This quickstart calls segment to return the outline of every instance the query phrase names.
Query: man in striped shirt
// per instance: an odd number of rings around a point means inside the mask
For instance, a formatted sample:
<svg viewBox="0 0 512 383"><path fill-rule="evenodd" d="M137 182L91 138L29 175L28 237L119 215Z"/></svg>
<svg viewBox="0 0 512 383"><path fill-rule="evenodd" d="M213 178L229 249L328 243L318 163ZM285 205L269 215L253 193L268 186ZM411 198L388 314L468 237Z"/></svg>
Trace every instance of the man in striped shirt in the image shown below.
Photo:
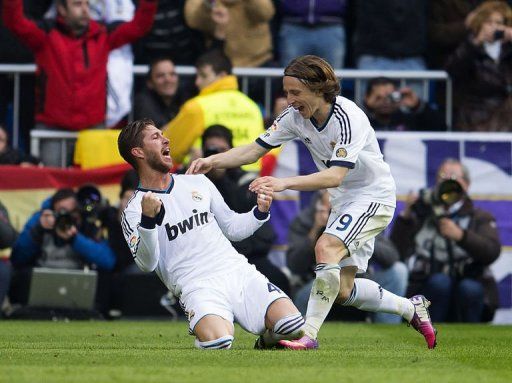
<svg viewBox="0 0 512 383"><path fill-rule="evenodd" d="M400 315L425 337L428 348L434 348L436 341L436 335L427 310L429 303L422 295L408 299L394 295L369 279L355 278L356 274L365 272L373 250L375 236L384 230L391 220L396 206L395 185L389 167L384 161L373 129L363 111L351 101L339 95L340 86L333 69L328 63L319 57L309 55L296 58L285 69L283 83L289 106L253 144L232 149L227 152L194 161L188 170L190 174L207 172L213 168L228 168L255 161L271 149L293 139L299 138L308 148L318 169L316 173L288 178L260 177L249 186L252 191L257 192L266 186L277 192L287 189L306 191L327 188L330 194L332 208L325 231L318 240L315 247L316 263L316 278L312 288L306 316L305 336L295 341L280 341L282 345L291 349L300 350L318 348L317 334L334 301L346 306L353 306L366 311L391 313Z"/></svg>

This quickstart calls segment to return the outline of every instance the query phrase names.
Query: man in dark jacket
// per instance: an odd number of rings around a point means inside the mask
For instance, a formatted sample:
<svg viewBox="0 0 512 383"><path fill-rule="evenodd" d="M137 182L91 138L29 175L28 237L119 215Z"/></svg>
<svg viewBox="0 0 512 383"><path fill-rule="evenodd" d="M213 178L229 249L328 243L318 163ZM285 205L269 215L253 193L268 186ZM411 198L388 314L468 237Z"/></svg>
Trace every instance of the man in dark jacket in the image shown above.
<svg viewBox="0 0 512 383"><path fill-rule="evenodd" d="M151 62L145 86L142 91L137 94L135 98L134 109L134 120L147 118L152 119L156 127L162 127L175 117L178 114L181 103L178 96L179 78L176 72L174 62L168 58L158 58Z"/></svg>
<svg viewBox="0 0 512 383"><path fill-rule="evenodd" d="M135 50L136 62L139 63L149 64L151 61L160 57L171 57L177 65L194 65L197 59L205 51L204 39L201 33L188 27L185 21L184 12L185 0L159 0L154 22L153 27L147 35L136 43Z"/></svg>
<svg viewBox="0 0 512 383"><path fill-rule="evenodd" d="M373 128L377 131L443 131L447 129L441 113L426 102L420 99L414 90L408 87L398 88L395 82L388 78L384 77L377 77L369 81L367 86L363 108L368 117Z"/></svg>
<svg viewBox="0 0 512 383"><path fill-rule="evenodd" d="M427 293L433 303L430 312L433 321L444 322L450 320L466 322L479 322L483 320L491 320L498 303L496 283L487 267L499 257L501 246L495 220L491 214L474 206L467 193L470 181L467 169L458 160L446 159L439 168L437 184L430 192L424 191L418 195L409 195L405 208L397 218L391 234L391 238L399 250L403 259L407 259L410 271L409 293Z"/></svg>
<svg viewBox="0 0 512 383"><path fill-rule="evenodd" d="M427 5L427 0L390 0L386 1L376 0L356 1L355 7L356 17L354 36L354 46L358 69L416 70L421 70L425 69L424 55L426 51L427 21L426 15Z"/></svg>
<svg viewBox="0 0 512 383"><path fill-rule="evenodd" d="M57 0L57 20L37 24L24 16L22 0L4 0L2 12L4 25L34 52L37 67L36 108L36 127L44 129L61 129L74 131L103 126L106 113L107 60L110 51L138 39L150 30L158 0L141 0L133 21L118 24L116 28L110 29L90 19L88 0ZM45 154L51 152L54 148L42 148L43 162L56 162L54 158L44 158Z"/></svg>

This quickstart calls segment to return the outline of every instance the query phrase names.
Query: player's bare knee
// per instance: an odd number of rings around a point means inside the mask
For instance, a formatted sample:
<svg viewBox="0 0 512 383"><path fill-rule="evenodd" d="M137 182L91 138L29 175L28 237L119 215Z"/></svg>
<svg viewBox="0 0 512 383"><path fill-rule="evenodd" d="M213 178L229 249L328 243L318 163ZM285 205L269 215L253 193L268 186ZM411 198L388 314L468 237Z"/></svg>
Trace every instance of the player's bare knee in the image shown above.
<svg viewBox="0 0 512 383"><path fill-rule="evenodd" d="M315 255L317 263L328 263L330 264L339 263L346 253L346 249L342 241L337 238L333 236L329 235L322 235L318 240L315 246Z"/></svg>
<svg viewBox="0 0 512 383"><path fill-rule="evenodd" d="M194 329L194 333L200 342L207 342L211 341L227 336L233 336L232 325L228 321L221 317L216 315L206 315L198 321Z"/></svg>

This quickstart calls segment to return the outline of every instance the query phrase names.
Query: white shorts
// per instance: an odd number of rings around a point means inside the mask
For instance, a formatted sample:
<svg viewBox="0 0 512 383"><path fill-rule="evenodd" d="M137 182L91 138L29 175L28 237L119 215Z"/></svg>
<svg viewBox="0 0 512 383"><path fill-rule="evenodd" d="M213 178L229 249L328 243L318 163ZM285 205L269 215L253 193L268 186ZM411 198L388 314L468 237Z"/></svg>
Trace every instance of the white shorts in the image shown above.
<svg viewBox="0 0 512 383"><path fill-rule="evenodd" d="M265 330L265 317L269 306L276 300L280 298L289 298L286 294L273 284L252 265L246 264L228 273L208 279L190 283L185 286L180 297L180 302L189 320L189 333L193 335L196 324L206 315L217 315L232 323L236 321L247 331L254 334L261 335Z"/></svg>
<svg viewBox="0 0 512 383"><path fill-rule="evenodd" d="M395 208L374 202L351 202L340 206L332 210L329 217L325 233L336 236L344 243L349 252L349 256L345 257L340 263L340 267L357 266L359 274L366 272L369 260L373 254L375 238L378 234L384 230L393 218Z"/></svg>

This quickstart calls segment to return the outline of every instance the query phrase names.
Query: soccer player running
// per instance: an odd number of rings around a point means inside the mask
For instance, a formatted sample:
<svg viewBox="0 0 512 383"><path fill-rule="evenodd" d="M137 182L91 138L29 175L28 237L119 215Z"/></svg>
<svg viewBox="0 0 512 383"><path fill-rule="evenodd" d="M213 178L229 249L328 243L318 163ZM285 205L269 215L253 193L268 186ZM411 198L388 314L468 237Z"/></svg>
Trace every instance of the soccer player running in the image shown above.
<svg viewBox="0 0 512 383"><path fill-rule="evenodd" d="M248 213L238 214L229 209L219 192L205 175L175 175L169 173L173 163L170 155L169 142L151 120L139 120L131 123L121 130L118 140L118 148L122 157L136 169L140 179L140 185L133 195L122 214L122 226L125 238L139 268L146 272L155 271L167 288L177 296L189 319L189 332L196 337L195 346L204 349L226 349L232 347L235 320L247 331L259 335L255 348L273 347L279 340L296 338L303 336L304 319L288 297L274 285L231 246L230 240L237 241L252 235L269 217L269 210L272 200L272 188L260 186L256 206Z"/></svg>
<svg viewBox="0 0 512 383"><path fill-rule="evenodd" d="M188 170L188 174L205 173L214 168L228 168L254 162L271 149L297 137L307 146L319 171L308 175L284 178L262 177L253 181L249 188L259 193L268 188L278 192L287 189L306 191L328 188L332 207L327 226L315 245L316 275L308 304L304 337L293 341L279 341L281 345L294 350L313 349L318 347L317 334L332 306L335 301L345 306L353 306L366 311L391 313L400 315L425 337L428 348L434 348L436 344L436 332L432 325L428 311L429 302L424 296L418 295L408 299L390 293L370 279L355 278L356 274L365 272L374 247L374 239L391 222L396 204L395 185L389 167L384 161L374 132L365 113L351 101L339 95L340 86L332 67L320 57L309 55L296 58L285 68L283 83L289 106L275 121L271 127L251 144L234 148L226 152L193 161Z"/></svg>

